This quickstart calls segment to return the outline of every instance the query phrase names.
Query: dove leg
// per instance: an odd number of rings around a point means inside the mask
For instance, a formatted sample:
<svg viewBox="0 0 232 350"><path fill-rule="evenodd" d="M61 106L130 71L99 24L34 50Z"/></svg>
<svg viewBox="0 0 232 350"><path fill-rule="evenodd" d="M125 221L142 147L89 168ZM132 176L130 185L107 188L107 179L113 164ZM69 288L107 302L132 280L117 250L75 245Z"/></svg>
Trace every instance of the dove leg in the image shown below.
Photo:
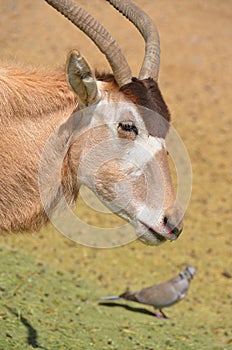
<svg viewBox="0 0 232 350"><path fill-rule="evenodd" d="M162 310L163 309L159 309L160 312L162 316L162 318L168 319L169 317L166 315L165 314Z"/></svg>
<svg viewBox="0 0 232 350"><path fill-rule="evenodd" d="M157 309L154 309L154 313L153 311L155 317L159 319L168 319L168 318L161 309L160 311L159 309L160 313L159 313L155 310Z"/></svg>

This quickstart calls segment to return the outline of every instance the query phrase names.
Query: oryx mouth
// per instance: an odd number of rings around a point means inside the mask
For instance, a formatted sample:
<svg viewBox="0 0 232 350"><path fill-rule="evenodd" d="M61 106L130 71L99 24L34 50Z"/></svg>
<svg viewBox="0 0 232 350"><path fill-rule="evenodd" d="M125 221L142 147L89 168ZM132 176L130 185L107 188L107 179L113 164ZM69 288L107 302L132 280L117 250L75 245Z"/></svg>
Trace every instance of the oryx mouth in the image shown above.
<svg viewBox="0 0 232 350"><path fill-rule="evenodd" d="M163 235L159 233L151 227L142 221L140 220L138 221L150 231L148 232L150 232L161 242L163 242L171 238L168 238Z"/></svg>

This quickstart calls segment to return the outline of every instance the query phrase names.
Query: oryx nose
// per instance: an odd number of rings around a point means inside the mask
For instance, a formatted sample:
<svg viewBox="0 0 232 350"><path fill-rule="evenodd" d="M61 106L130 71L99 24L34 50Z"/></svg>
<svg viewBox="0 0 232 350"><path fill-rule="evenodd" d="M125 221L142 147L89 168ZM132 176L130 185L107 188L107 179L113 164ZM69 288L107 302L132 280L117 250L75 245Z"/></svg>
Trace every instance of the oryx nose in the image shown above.
<svg viewBox="0 0 232 350"><path fill-rule="evenodd" d="M183 229L183 221L179 222L177 225L173 225L167 217L164 217L164 223L166 227L170 232L171 233L175 235L177 238L180 235Z"/></svg>
<svg viewBox="0 0 232 350"><path fill-rule="evenodd" d="M170 232L171 233L177 237L180 235L183 229L183 218L182 220L183 214L182 215L182 210L179 206L171 210L167 210L164 217L164 224L165 226Z"/></svg>

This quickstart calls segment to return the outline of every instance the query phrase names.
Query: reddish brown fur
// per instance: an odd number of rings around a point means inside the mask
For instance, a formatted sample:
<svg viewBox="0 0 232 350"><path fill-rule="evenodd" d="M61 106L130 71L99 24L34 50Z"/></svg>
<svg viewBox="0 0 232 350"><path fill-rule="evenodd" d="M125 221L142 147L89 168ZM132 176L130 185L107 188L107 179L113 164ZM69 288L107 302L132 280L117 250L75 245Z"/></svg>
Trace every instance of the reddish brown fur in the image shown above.
<svg viewBox="0 0 232 350"><path fill-rule="evenodd" d="M160 90L157 82L150 78L144 80L140 80L136 78L132 78L132 82L121 87L120 91L131 101L137 105L145 107L158 113L169 122L171 118L170 117L170 113L168 108L164 100ZM118 87L113 75L106 73L101 73L97 71L95 73L97 80L111 83Z"/></svg>
<svg viewBox="0 0 232 350"><path fill-rule="evenodd" d="M11 67L6 66L0 69L0 98L2 102L0 108L1 114L5 113L11 118L17 119L20 118L42 116L45 114L52 113L58 110L64 110L71 105L76 103L77 99L67 86L66 78L63 70L58 70L54 72L50 72L33 70L26 70L19 67Z"/></svg>
<svg viewBox="0 0 232 350"><path fill-rule="evenodd" d="M170 114L167 106L163 98L159 88L157 82L150 78L141 81L135 78L133 78L131 83L124 86L120 89L127 98L137 105L143 107L140 111L142 117L149 132L152 136L165 137L168 130L170 118Z"/></svg>
<svg viewBox="0 0 232 350"><path fill-rule="evenodd" d="M144 80L140 80L136 78L133 78L131 83L124 85L120 90L128 100L139 106L146 108L140 109L141 115L150 134L154 136L165 137L168 130L169 124L171 118L169 110L164 100L160 90L157 82L150 78ZM97 71L96 76L99 81L104 81L112 84L112 86L116 89L118 88L117 84L112 74L101 74ZM147 113L150 115L147 115L146 111L153 111L156 113ZM161 116L162 118L157 117L157 115Z"/></svg>
<svg viewBox="0 0 232 350"><path fill-rule="evenodd" d="M27 71L19 67L5 67L0 69L0 115L1 119L0 158L1 169L0 174L0 231L31 230L38 228L48 220L41 205L38 187L38 170L41 153L48 138L52 131L68 118L72 113L77 103L77 99L67 86L64 72L60 71L51 73L34 71L34 70ZM69 163L65 159L63 172L64 174L63 185L67 193L70 192L70 183L71 171L67 168ZM70 202L74 196L72 192Z"/></svg>

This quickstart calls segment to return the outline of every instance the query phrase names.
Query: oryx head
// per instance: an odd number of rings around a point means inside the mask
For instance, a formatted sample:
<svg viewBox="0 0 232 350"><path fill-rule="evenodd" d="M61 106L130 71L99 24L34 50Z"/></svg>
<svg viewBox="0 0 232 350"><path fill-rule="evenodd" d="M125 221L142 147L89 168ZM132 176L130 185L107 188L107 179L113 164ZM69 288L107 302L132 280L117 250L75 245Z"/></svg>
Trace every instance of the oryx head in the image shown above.
<svg viewBox="0 0 232 350"><path fill-rule="evenodd" d="M106 76L95 74L84 57L74 50L68 55L66 72L68 83L78 97L78 104L77 111L80 115L77 124L82 129L72 147L70 153L78 164L77 175L79 185L85 184L115 213L124 218L134 226L139 239L148 244L156 245L168 240L175 240L182 231L182 212L176 201L176 197L171 178L165 141L169 127L170 117L168 109L162 97L157 83L159 68L159 40L157 32L150 18L130 0L108 0L113 6L130 20L138 29L146 41L146 52L140 73L138 78L133 78L130 68L123 54L115 41L102 25L101 25L77 4L67 0L45 0L61 12L90 37L105 55L113 71L113 75Z"/></svg>

